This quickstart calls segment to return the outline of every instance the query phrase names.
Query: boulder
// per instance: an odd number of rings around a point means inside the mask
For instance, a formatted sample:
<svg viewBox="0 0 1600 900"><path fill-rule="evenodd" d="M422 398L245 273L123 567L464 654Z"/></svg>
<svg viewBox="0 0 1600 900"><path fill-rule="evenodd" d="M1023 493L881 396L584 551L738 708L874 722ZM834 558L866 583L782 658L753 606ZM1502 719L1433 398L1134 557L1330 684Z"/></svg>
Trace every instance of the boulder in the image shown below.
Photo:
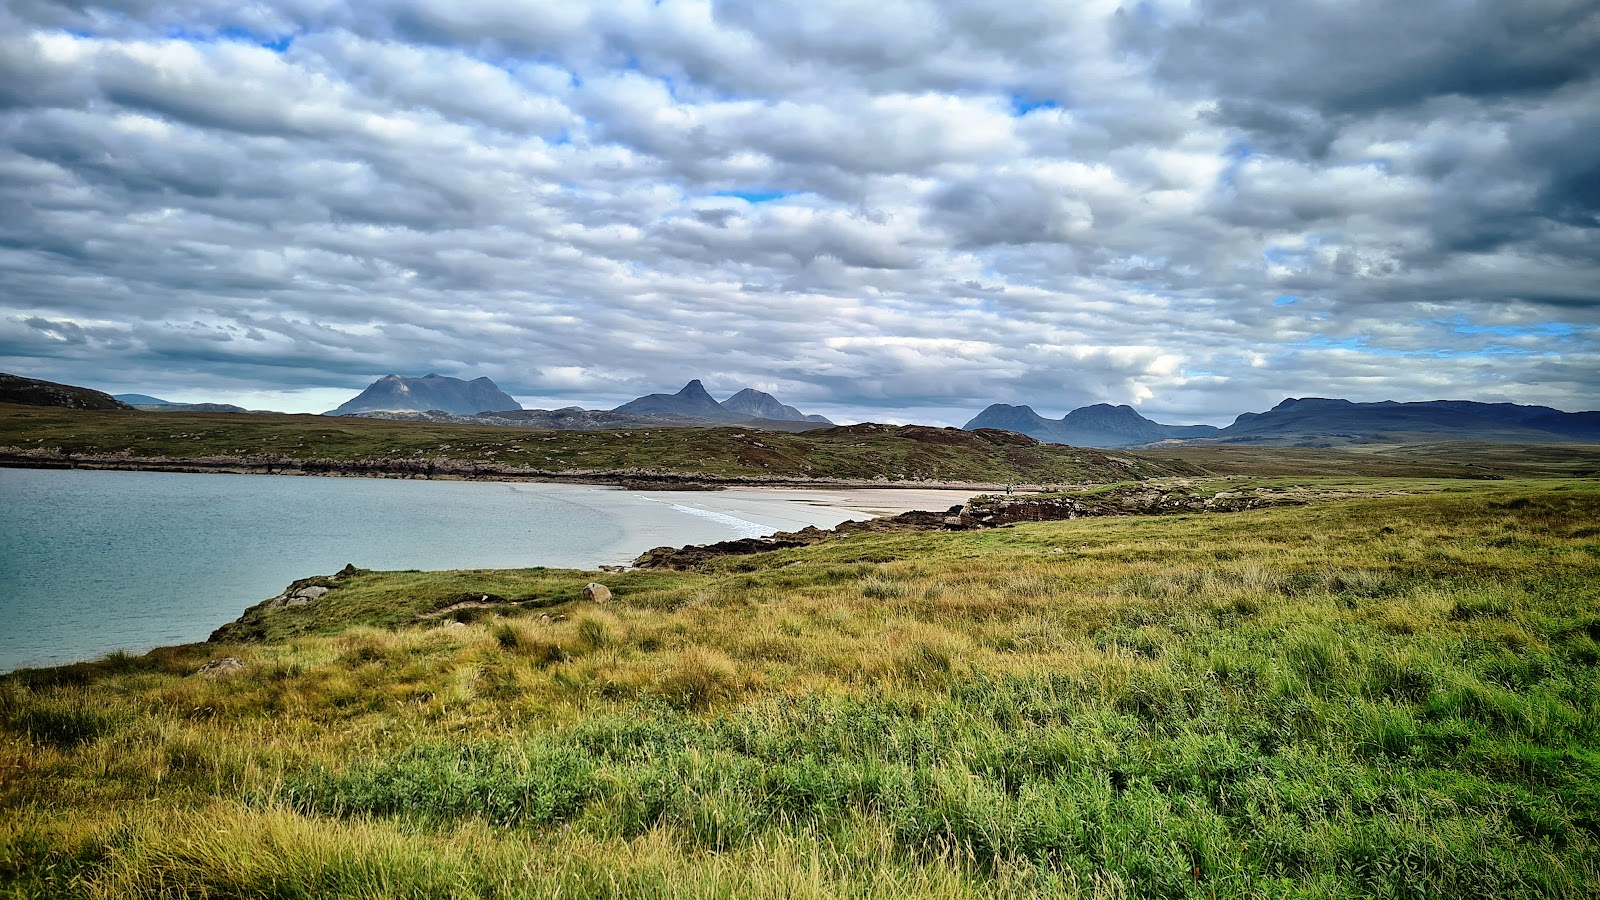
<svg viewBox="0 0 1600 900"><path fill-rule="evenodd" d="M590 582L583 590L583 597L587 600L598 603L603 603L608 602L611 598L611 592L607 587L598 583Z"/></svg>
<svg viewBox="0 0 1600 900"><path fill-rule="evenodd" d="M214 678L234 673L243 670L244 665L240 659L231 656L227 656L208 662L199 669L197 673L204 676Z"/></svg>

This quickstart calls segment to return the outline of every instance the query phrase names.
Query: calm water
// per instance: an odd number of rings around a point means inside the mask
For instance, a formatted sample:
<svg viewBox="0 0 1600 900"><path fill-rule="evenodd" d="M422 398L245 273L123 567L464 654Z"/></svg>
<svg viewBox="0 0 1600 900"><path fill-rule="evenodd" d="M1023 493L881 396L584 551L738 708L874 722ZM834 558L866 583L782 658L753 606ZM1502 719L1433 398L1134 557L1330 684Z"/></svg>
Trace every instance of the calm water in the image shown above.
<svg viewBox="0 0 1600 900"><path fill-rule="evenodd" d="M0 468L0 671L97 657L116 649L134 650L195 641L298 578L335 572L347 563L378 570L546 566L587 568L625 562L651 546L708 542L814 525L827 527L858 514L795 503L751 503L717 492L641 492L581 485L20 469Z"/></svg>

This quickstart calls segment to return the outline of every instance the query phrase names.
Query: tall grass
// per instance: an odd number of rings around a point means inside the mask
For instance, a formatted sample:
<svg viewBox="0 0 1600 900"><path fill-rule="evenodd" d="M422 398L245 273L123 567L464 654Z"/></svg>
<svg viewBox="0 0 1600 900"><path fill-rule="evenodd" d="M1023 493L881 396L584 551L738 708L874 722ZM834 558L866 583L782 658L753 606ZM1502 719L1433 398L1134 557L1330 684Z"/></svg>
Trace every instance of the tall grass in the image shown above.
<svg viewBox="0 0 1600 900"><path fill-rule="evenodd" d="M862 536L662 577L605 607L504 605L469 626L430 621L273 643L191 648L0 678L0 887L14 896L535 897L1090 897L1592 897L1600 881L1600 546L1589 524L1600 519L1596 485L1511 485L1455 493L1203 518L1050 523L975 534ZM461 578L373 574L352 597L460 589ZM215 680L191 673L224 653L244 659L244 671ZM561 573L538 573L550 591L567 590ZM484 584L511 584L515 573L483 573Z"/></svg>

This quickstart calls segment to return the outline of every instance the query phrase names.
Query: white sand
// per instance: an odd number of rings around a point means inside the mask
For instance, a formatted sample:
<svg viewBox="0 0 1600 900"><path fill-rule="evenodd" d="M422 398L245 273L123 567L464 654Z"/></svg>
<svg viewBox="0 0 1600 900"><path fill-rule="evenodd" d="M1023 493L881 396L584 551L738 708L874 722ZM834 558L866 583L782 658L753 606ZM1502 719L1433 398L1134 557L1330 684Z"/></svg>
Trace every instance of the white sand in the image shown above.
<svg viewBox="0 0 1600 900"><path fill-rule="evenodd" d="M722 493L770 501L777 501L838 510L848 513L858 513L864 518L891 515L914 510L941 511L964 504L973 496L989 492L971 489L905 489L849 488L829 490L776 488L732 488Z"/></svg>

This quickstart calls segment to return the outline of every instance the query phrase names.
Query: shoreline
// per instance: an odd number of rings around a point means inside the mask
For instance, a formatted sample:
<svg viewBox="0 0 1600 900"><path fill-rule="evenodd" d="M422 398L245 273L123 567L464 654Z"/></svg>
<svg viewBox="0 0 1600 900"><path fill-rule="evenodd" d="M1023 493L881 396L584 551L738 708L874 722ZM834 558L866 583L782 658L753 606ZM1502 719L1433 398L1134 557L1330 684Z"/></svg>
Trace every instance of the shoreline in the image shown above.
<svg viewBox="0 0 1600 900"><path fill-rule="evenodd" d="M220 474L374 478L409 480L539 482L612 486L638 490L794 489L828 491L871 489L924 491L937 490L984 492L1005 490L1003 483L871 479L863 480L728 476L642 470L546 470L442 460L422 462L379 460L338 461L328 460L255 459L234 457L140 457L118 454L71 454L8 447L0 448L0 468L67 470L143 471L185 474ZM1014 491L1037 490L1039 485L1012 484Z"/></svg>
<svg viewBox="0 0 1600 900"><path fill-rule="evenodd" d="M945 494L877 487L819 490L814 486L746 486L714 491L650 491L609 484L480 480L408 487L398 479L221 479L204 477L223 473L204 471L193 481L121 475L110 467L76 467L88 474L68 476L69 466L19 468L0 480L17 486L40 485L49 498L101 497L103 487L95 476L145 483L132 497L160 494L209 497L241 494L282 502L274 514L248 517L292 522L297 533L316 528L373 533L371 528L350 528L349 517L326 512L341 497L444 495L444 508L471 507L462 523L487 517L512 524L469 541L474 554L402 552L406 539L391 535L374 544L384 550L357 549L310 552L303 541L284 541L285 551L251 537L255 556L284 557L288 565L251 564L268 575L237 586L231 580L171 575L192 568L188 562L162 567L169 579L155 588L112 592L151 595L143 606L126 607L153 611L135 627L104 628L89 641L57 634L49 628L24 642L22 635L39 623L24 609L0 610L0 632L11 633L0 645L1 669L49 667L92 660L119 648L132 652L196 641L292 581L348 563L376 571L466 571L484 569L571 569L594 573L630 567L636 558L660 546L685 547L809 529L826 529L925 504L931 496L940 509L980 492L972 488ZM594 539L543 548L542 528L516 525L520 502L508 498L531 496L546 498L535 508L583 524ZM71 563L13 571L23 587L45 570L53 589L77 584L73 571L94 567ZM181 616L206 628L192 635L161 620L156 608L184 610ZM200 571L230 567L231 552L206 554ZM148 555L159 557L182 550L152 536ZM431 532L405 523L406 515L383 515L383 522L402 522L395 534ZM485 544L516 552L498 561L480 557ZM39 506L20 503L9 510L19 516ZM69 586L64 593L77 598L94 592ZM87 624L94 616L87 612L70 621ZM15 495L23 499L41 496L36 489ZM6 516L21 530L28 519ZM96 513L93 529L109 528ZM510 539L497 536L508 529L517 533ZM18 598L35 596L19 586ZM68 484L51 488L53 477Z"/></svg>

